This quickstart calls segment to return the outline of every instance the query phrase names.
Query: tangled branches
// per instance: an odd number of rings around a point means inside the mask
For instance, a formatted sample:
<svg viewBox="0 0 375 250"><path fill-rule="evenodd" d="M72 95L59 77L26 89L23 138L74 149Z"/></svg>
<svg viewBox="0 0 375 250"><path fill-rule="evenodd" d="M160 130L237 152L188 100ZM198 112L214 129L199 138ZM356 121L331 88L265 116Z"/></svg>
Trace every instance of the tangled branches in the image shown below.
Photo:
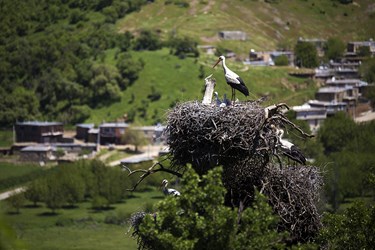
<svg viewBox="0 0 375 250"><path fill-rule="evenodd" d="M317 168L312 166L291 166L279 151L277 136L272 128L274 126L297 131L303 136L311 137L287 119L278 109L286 104L274 105L263 109L258 101L240 103L222 108L214 105L203 105L198 102L188 102L177 105L168 115L167 133L168 143L171 152L172 168L179 172L187 164L191 164L197 173L203 174L214 167L220 165L224 166L223 183L228 191L226 202L230 206L245 207L252 205L255 188L266 194L274 210L281 218L280 229L287 229L296 241L305 241L311 239L317 232L320 226L320 218L316 206L319 190L322 184L321 176Z"/></svg>

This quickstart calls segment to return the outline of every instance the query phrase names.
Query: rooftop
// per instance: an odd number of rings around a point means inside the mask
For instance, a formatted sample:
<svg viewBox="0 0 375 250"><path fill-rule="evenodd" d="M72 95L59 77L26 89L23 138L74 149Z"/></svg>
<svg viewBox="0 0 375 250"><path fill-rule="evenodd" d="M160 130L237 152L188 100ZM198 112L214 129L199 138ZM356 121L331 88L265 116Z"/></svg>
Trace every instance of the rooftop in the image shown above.
<svg viewBox="0 0 375 250"><path fill-rule="evenodd" d="M59 125L63 125L63 123L59 122L55 122L39 121L26 121L24 122L16 122L16 125L34 126L48 126Z"/></svg>

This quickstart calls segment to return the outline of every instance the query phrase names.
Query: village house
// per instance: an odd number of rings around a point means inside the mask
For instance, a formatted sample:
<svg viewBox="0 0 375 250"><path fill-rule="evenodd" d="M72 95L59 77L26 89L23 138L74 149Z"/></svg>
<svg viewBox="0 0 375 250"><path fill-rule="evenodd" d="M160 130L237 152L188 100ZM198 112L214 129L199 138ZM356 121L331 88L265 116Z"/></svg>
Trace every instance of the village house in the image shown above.
<svg viewBox="0 0 375 250"><path fill-rule="evenodd" d="M347 47L347 52L350 53L357 54L357 56L361 47L368 47L371 54L374 55L375 55L375 43L372 38L368 41L356 41L348 42Z"/></svg>
<svg viewBox="0 0 375 250"><path fill-rule="evenodd" d="M246 61L245 64L248 64L256 66L271 66L275 65L275 61L278 57L282 56L286 56L288 60L288 65L290 66L294 66L294 52L290 51L259 51L259 52L252 49L249 54L249 61Z"/></svg>
<svg viewBox="0 0 375 250"><path fill-rule="evenodd" d="M315 135L317 131L321 125L327 117L327 111L325 107L312 107L307 103L306 103L300 106L295 106L292 108L296 113L296 119L299 120L303 120L307 122L310 128L310 131Z"/></svg>
<svg viewBox="0 0 375 250"><path fill-rule="evenodd" d="M34 162L47 163L45 162L51 161L56 159L55 155L56 149L55 147L50 145L39 144L37 145L33 145L27 146L25 147L20 150L20 159L21 161Z"/></svg>
<svg viewBox="0 0 375 250"><path fill-rule="evenodd" d="M15 131L15 141L18 143L27 142L44 143L48 143L59 142L63 140L63 132L64 134L63 124L59 122L47 122L31 121L26 122L17 122L14 127Z"/></svg>
<svg viewBox="0 0 375 250"><path fill-rule="evenodd" d="M99 138L99 142L101 145L112 144L123 144L122 138L125 133L126 129L130 126L126 123L120 122L118 123L104 123L99 126L99 135L98 133Z"/></svg>
<svg viewBox="0 0 375 250"><path fill-rule="evenodd" d="M79 140L82 140L86 142L88 141L89 133L90 129L94 128L95 125L93 124L77 124L76 127L76 134L75 138Z"/></svg>

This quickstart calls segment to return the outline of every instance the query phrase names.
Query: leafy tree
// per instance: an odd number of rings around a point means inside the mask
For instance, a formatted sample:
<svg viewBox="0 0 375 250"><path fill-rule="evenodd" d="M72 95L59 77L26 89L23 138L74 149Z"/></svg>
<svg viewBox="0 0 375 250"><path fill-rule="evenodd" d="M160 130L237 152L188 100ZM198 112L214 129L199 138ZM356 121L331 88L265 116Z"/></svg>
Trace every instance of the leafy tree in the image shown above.
<svg viewBox="0 0 375 250"><path fill-rule="evenodd" d="M27 188L25 194L26 199L27 199L33 202L35 207L37 206L37 202L41 202L43 199L44 195L47 191L47 186L44 184L46 184L43 180L37 179L30 183Z"/></svg>
<svg viewBox="0 0 375 250"><path fill-rule="evenodd" d="M47 188L43 198L48 208L52 209L52 213L55 213L56 209L61 208L66 202L62 181L60 179L53 175L49 175L45 180Z"/></svg>
<svg viewBox="0 0 375 250"><path fill-rule="evenodd" d="M145 145L147 142L147 140L144 133L142 131L134 129L135 128L129 128L131 129L127 129L122 137L122 142L126 144L130 144L135 146L135 152L139 152L138 151L139 146Z"/></svg>
<svg viewBox="0 0 375 250"><path fill-rule="evenodd" d="M225 189L222 184L221 179L222 168L217 168L208 172L208 174L200 177L190 168L184 174L182 182L181 196L177 197L169 197L157 204L157 212L153 215L146 215L135 234L140 237L142 246L154 249L260 249L282 248L286 246L281 241L287 234L277 232L277 218L273 215L272 210L267 204L264 197L257 193L256 200L253 207L246 209L241 213L228 207L224 206L224 201Z"/></svg>
<svg viewBox="0 0 375 250"><path fill-rule="evenodd" d="M16 213L18 214L20 213L20 209L24 204L26 200L25 197L24 193L22 192L16 193L18 192L13 192L9 198L6 201L11 208L15 209Z"/></svg>
<svg viewBox="0 0 375 250"><path fill-rule="evenodd" d="M371 58L366 60L365 60L360 67L360 71L363 78L363 79L369 83L375 83L375 58Z"/></svg>
<svg viewBox="0 0 375 250"><path fill-rule="evenodd" d="M326 119L323 125L318 132L318 138L323 144L326 155L327 154L340 151L352 140L354 133L355 125L354 121L343 112L337 112L334 117Z"/></svg>
<svg viewBox="0 0 375 250"><path fill-rule="evenodd" d="M358 53L357 51L358 56L365 57L370 57L371 55L370 47L368 46L360 46L358 49Z"/></svg>
<svg viewBox="0 0 375 250"><path fill-rule="evenodd" d="M346 48L345 44L338 38L329 38L325 46L325 56L330 60L332 60L337 61L337 60L342 58Z"/></svg>
<svg viewBox="0 0 375 250"><path fill-rule="evenodd" d="M118 55L116 66L122 78L119 85L121 89L125 89L133 83L138 77L138 73L142 70L144 66L144 62L141 60L135 61L132 57L130 53L122 53Z"/></svg>
<svg viewBox="0 0 375 250"><path fill-rule="evenodd" d="M280 55L282 56L278 56L275 60L275 65L278 66L287 66L289 63L288 57L285 55Z"/></svg>
<svg viewBox="0 0 375 250"><path fill-rule="evenodd" d="M140 50L156 50L160 49L162 45L160 40L158 36L155 32L148 30L142 30L140 33L139 37L137 38L135 42L134 49L139 51Z"/></svg>
<svg viewBox="0 0 375 250"><path fill-rule="evenodd" d="M367 206L363 203L355 203L352 207L347 209L343 214L325 214L323 221L324 226L320 233L320 239L322 243L327 245L327 249L372 249L375 244L375 205Z"/></svg>
<svg viewBox="0 0 375 250"><path fill-rule="evenodd" d="M300 67L313 68L318 66L319 65L317 53L315 46L311 43L307 42L298 42L295 47L294 51L296 58L296 65Z"/></svg>
<svg viewBox="0 0 375 250"><path fill-rule="evenodd" d="M199 57L199 52L197 48L197 42L192 39L188 37L178 38L174 38L169 41L169 45L173 50L173 54L182 58L186 57L187 56Z"/></svg>
<svg viewBox="0 0 375 250"><path fill-rule="evenodd" d="M69 165L65 165L67 166L61 166L60 169L61 173L59 177L60 178L62 183L62 187L64 194L65 199L70 205L74 205L78 202L83 200L84 197L85 185L83 178L79 175L79 171L75 166Z"/></svg>

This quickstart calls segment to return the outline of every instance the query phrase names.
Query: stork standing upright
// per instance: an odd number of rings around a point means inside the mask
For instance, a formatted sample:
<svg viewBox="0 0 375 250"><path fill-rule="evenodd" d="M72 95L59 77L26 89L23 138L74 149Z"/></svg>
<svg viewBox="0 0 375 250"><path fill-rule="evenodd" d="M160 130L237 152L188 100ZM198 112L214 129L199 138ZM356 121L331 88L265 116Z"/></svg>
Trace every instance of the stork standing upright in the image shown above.
<svg viewBox="0 0 375 250"><path fill-rule="evenodd" d="M299 148L292 143L287 140L283 139L284 130L282 129L278 129L274 126L272 127L275 129L278 142L282 150L284 155L285 155L291 159L301 164L305 165L306 161L306 159L305 157Z"/></svg>
<svg viewBox="0 0 375 250"><path fill-rule="evenodd" d="M168 188L167 189L168 181L169 180L164 179L162 182L161 186L162 186L163 193L166 195L176 196L180 196L180 192L174 189Z"/></svg>
<svg viewBox="0 0 375 250"><path fill-rule="evenodd" d="M247 87L245 85L244 81L235 73L229 69L226 65L224 56L220 56L218 60L213 67L213 68L222 61L222 65L224 70L224 73L227 84L231 86L232 90L232 102L234 102L235 98L235 88L246 96L249 96L249 92Z"/></svg>

